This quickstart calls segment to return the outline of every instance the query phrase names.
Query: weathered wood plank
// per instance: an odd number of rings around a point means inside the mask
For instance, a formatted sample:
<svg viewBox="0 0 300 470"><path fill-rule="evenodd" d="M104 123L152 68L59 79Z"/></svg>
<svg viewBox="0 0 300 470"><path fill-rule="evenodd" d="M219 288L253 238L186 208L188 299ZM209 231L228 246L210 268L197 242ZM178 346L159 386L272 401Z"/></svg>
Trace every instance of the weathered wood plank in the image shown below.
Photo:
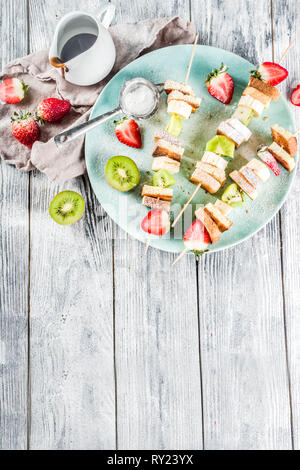
<svg viewBox="0 0 300 470"><path fill-rule="evenodd" d="M299 269L300 255L299 239L300 233L299 225L296 221L300 211L300 179L298 171L290 196L281 211L282 251L283 275L284 273L283 283L285 298L285 314L288 358L290 377L293 432L295 450L300 450L300 346L299 342L300 328L300 273ZM297 26L300 20L299 3L295 0L284 2L273 0L274 22L274 48L275 58L279 58L287 46L298 34ZM284 96L289 101L293 88L300 83L300 76L299 53L300 49L299 42L296 41L282 65L289 70L289 78L281 87ZM299 110L291 105L297 129L300 125Z"/></svg>
<svg viewBox="0 0 300 470"><path fill-rule="evenodd" d="M115 290L116 340L118 444L120 449L202 449L202 426L197 304L196 271L194 258L188 257L172 270L170 266L174 256L150 249L146 259L144 245L126 236L118 227L116 233L119 238L115 242ZM148 17L181 15L189 20L189 1L158 3L138 0L129 2L113 1L117 6L117 20L122 22L142 20Z"/></svg>
<svg viewBox="0 0 300 470"><path fill-rule="evenodd" d="M0 449L24 450L27 445L27 330L28 250L28 175L17 171L16 169L0 162L0 234L1 256L0 318ZM1 57L0 61L3 65L27 52L27 43L26 0L16 0L12 2L1 0L0 5L0 30L1 44L0 53Z"/></svg>
<svg viewBox="0 0 300 470"><path fill-rule="evenodd" d="M111 222L96 200L86 177L58 186L50 183L46 177L38 173L32 181L31 252L31 388L32 398L31 449L115 449L115 395L113 349L113 302ZM67 1L50 1L30 0L30 51L48 46L54 31L56 21L70 10L77 9L98 13L99 1ZM59 227L49 218L48 209L52 197L65 188L75 190L84 196L87 206L84 218L72 227Z"/></svg>
<svg viewBox="0 0 300 470"><path fill-rule="evenodd" d="M203 376L204 443L206 449L286 449L291 447L290 408L285 353L280 252L280 233L279 216L250 240L228 251L202 258L199 264L199 281L201 352ZM192 3L192 21L196 22L200 33L200 42L209 44L233 51L255 63L272 58L272 51L270 13L270 1L256 2L254 9L252 1L232 1L209 0Z"/></svg>

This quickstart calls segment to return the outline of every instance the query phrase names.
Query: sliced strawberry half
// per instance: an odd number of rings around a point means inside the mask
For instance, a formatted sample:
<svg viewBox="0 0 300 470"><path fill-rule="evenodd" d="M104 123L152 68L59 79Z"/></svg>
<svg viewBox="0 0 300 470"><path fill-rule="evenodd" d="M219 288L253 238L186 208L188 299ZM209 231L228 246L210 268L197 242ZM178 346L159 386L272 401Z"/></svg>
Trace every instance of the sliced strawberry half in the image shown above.
<svg viewBox="0 0 300 470"><path fill-rule="evenodd" d="M141 226L142 230L147 233L153 235L162 236L166 234L170 229L170 221L169 216L167 212L162 210L151 210L143 220Z"/></svg>
<svg viewBox="0 0 300 470"><path fill-rule="evenodd" d="M259 79L267 83L272 86L276 86L283 81L288 77L288 72L285 68L278 64L273 62L263 62L257 70L251 71L251 73L254 77Z"/></svg>
<svg viewBox="0 0 300 470"><path fill-rule="evenodd" d="M29 88L24 82L16 78L10 78L3 81L0 86L0 100L8 104L17 104L23 100Z"/></svg>
<svg viewBox="0 0 300 470"><path fill-rule="evenodd" d="M202 251L206 249L210 242L210 238L208 233L203 223L199 220L195 220L186 232L184 236L184 243L185 247L192 251Z"/></svg>
<svg viewBox="0 0 300 470"><path fill-rule="evenodd" d="M296 106L300 106L300 85L298 85L294 90L292 93L291 98L291 102Z"/></svg>
<svg viewBox="0 0 300 470"><path fill-rule="evenodd" d="M207 76L206 83L208 91L212 96L221 102L225 104L229 104L232 98L234 91L234 81L230 75L226 72L229 68L225 65L221 64L221 69L215 69Z"/></svg>
<svg viewBox="0 0 300 470"><path fill-rule="evenodd" d="M273 155L269 152L267 148L264 148L260 150L257 154L262 161L269 167L276 176L279 176L280 174L280 169L278 165L277 161Z"/></svg>
<svg viewBox="0 0 300 470"><path fill-rule="evenodd" d="M138 125L133 119L123 118L122 120L116 123L115 133L119 141L124 144L130 147L137 148L141 148L142 142L140 130Z"/></svg>

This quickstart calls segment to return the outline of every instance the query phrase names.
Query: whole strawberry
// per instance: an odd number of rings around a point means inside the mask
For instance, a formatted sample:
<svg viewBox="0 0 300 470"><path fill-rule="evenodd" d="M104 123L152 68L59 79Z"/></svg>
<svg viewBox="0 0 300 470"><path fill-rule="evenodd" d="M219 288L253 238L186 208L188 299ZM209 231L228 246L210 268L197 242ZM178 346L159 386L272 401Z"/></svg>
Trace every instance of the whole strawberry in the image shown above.
<svg viewBox="0 0 300 470"><path fill-rule="evenodd" d="M0 100L8 104L16 104L21 102L24 98L29 88L24 82L16 78L10 78L3 81L0 85Z"/></svg>
<svg viewBox="0 0 300 470"><path fill-rule="evenodd" d="M15 138L22 144L31 149L34 143L39 140L40 136L40 131L38 125L32 116L30 112L23 112L17 113L16 111L11 119L12 125L12 133Z"/></svg>
<svg viewBox="0 0 300 470"><path fill-rule="evenodd" d="M36 112L36 119L41 122L47 121L48 122L56 122L62 119L65 115L69 113L71 106L69 102L65 100L62 100L54 98L49 98L42 101L38 106Z"/></svg>

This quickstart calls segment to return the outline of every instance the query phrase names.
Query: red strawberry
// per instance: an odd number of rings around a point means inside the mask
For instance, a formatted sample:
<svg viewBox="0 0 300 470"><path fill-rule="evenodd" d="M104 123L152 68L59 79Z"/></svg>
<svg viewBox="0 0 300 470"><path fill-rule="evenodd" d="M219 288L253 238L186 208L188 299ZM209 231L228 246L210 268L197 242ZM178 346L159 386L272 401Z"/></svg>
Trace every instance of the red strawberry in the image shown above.
<svg viewBox="0 0 300 470"><path fill-rule="evenodd" d="M23 100L29 88L24 82L16 78L10 78L5 80L4 80L0 86L0 100L6 103L11 104L17 104Z"/></svg>
<svg viewBox="0 0 300 470"><path fill-rule="evenodd" d="M228 67L222 64L220 70L215 69L207 76L206 83L208 91L213 97L225 104L229 104L232 98L234 90L234 82L231 76L227 73Z"/></svg>
<svg viewBox="0 0 300 470"><path fill-rule="evenodd" d="M137 123L133 119L129 120L128 118L123 118L120 122L116 122L116 126L115 131L117 137L120 142L130 147L141 148L142 144L141 136L139 127Z"/></svg>
<svg viewBox="0 0 300 470"><path fill-rule="evenodd" d="M50 98L42 101L38 106L36 112L36 118L40 121L55 122L60 120L70 111L71 107L70 103L67 101L54 98Z"/></svg>
<svg viewBox="0 0 300 470"><path fill-rule="evenodd" d="M286 79L288 75L288 71L283 67L278 64L271 62L265 62L256 70L250 72L254 77L259 79L273 86L277 85Z"/></svg>
<svg viewBox="0 0 300 470"><path fill-rule="evenodd" d="M210 238L208 233L202 222L199 220L195 220L193 224L189 228L186 232L184 236L184 243L185 247L192 251L200 252L206 249L210 242Z"/></svg>
<svg viewBox="0 0 300 470"><path fill-rule="evenodd" d="M165 235L169 231L170 227L170 222L168 213L162 210L151 210L147 215L142 222L141 227L143 231L149 234L160 236Z"/></svg>
<svg viewBox="0 0 300 470"><path fill-rule="evenodd" d="M291 98L291 102L296 106L300 106L300 85L298 85L294 90L292 93Z"/></svg>
<svg viewBox="0 0 300 470"><path fill-rule="evenodd" d="M279 176L280 174L280 169L276 160L274 157L266 147L263 147L262 149L257 152L258 157L269 167L276 176Z"/></svg>
<svg viewBox="0 0 300 470"><path fill-rule="evenodd" d="M30 112L20 113L15 112L13 117L11 118L12 124L12 133L15 138L21 143L31 150L34 143L39 140L40 134L39 128L37 123L33 118Z"/></svg>

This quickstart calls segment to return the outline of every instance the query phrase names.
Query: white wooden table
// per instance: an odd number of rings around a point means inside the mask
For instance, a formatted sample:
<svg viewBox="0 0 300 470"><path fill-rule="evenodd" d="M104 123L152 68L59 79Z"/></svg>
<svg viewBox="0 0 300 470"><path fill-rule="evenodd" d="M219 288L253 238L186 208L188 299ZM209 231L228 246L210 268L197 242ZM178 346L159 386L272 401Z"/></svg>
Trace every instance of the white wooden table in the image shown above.
<svg viewBox="0 0 300 470"><path fill-rule="evenodd" d="M23 174L1 162L0 167L0 241L1 245L0 328L0 449L300 449L300 236L299 217L300 180L298 176L288 200L279 214L262 230L250 240L233 249L203 257L199 262L188 256L171 271L169 266L174 256L150 249L147 264L144 259L144 246L123 233L102 210L91 189L87 177L59 186L50 183L44 175L37 173ZM194 22L200 34L199 42L230 50L255 63L278 58L291 40L299 35L300 12L296 0L163 0L113 0L117 7L117 21L135 21L157 16L179 15ZM99 0L0 0L1 59L4 64L17 57L49 46L57 19L74 8L98 13ZM82 192L87 202L86 217L72 228L57 227L48 216L48 205L53 196L64 188ZM300 79L299 55L300 43L296 42L285 62L290 74L282 93L287 96ZM300 111L294 108L295 118L300 126ZM119 236L112 242L112 234Z"/></svg>

